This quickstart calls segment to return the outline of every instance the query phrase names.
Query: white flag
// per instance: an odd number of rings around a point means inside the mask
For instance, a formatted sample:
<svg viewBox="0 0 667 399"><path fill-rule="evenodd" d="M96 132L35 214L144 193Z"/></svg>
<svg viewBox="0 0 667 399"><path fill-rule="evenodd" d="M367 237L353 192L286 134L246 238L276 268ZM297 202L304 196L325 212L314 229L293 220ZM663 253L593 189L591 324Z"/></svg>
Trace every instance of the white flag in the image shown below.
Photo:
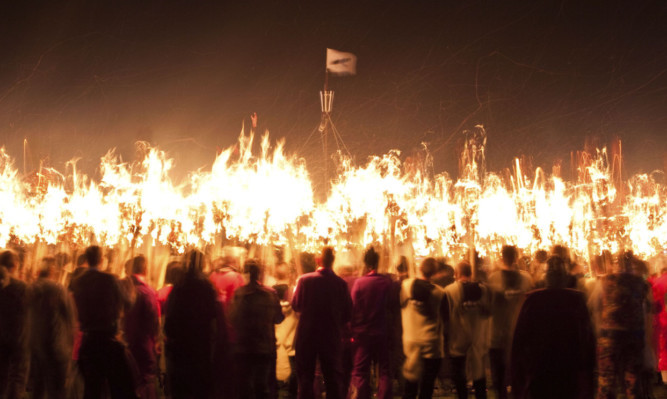
<svg viewBox="0 0 667 399"><path fill-rule="evenodd" d="M354 54L335 50L327 48L326 68L329 73L340 76L351 75L356 75L356 68L357 58Z"/></svg>

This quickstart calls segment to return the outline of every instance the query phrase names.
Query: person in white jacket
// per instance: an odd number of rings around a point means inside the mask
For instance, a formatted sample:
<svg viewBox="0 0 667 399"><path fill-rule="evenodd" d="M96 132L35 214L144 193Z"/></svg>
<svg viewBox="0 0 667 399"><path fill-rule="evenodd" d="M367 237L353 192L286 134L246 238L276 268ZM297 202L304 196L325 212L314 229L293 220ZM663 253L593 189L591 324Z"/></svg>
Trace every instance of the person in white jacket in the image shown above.
<svg viewBox="0 0 667 399"><path fill-rule="evenodd" d="M466 372L466 360L469 353L471 357L483 357L486 347L486 328L483 327L490 315L491 297L489 289L484 285L472 280L472 266L467 262L463 261L457 265L456 274L457 281L445 288L448 308L448 319L446 337L446 350L451 362L452 377L457 391L458 398L468 398ZM478 363L476 367L472 367L472 376L476 399L486 399L486 385L485 370Z"/></svg>
<svg viewBox="0 0 667 399"><path fill-rule="evenodd" d="M417 395L421 399L428 399L432 397L435 382L444 354L444 325L447 308L444 290L430 282L437 269L437 261L433 258L425 258L420 267L420 277L404 280L401 287L400 300L403 331L403 347L406 358L403 368L403 373L406 380L403 399L415 399Z"/></svg>

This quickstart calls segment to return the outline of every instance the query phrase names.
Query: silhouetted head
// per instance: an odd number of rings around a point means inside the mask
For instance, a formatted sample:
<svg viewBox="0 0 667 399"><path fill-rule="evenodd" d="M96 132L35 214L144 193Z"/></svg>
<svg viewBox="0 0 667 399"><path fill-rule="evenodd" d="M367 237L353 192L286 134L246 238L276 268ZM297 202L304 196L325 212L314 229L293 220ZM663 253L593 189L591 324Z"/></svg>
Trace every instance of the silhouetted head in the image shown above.
<svg viewBox="0 0 667 399"><path fill-rule="evenodd" d="M132 274L145 275L146 275L147 269L147 260L145 256L140 254L140 255L134 257L132 261Z"/></svg>
<svg viewBox="0 0 667 399"><path fill-rule="evenodd" d="M618 258L618 266L619 272L631 273L633 270L633 261L634 255L632 251L625 251L620 254Z"/></svg>
<svg viewBox="0 0 667 399"><path fill-rule="evenodd" d="M332 268L335 258L334 249L328 246L323 248L321 257L322 267L330 269Z"/></svg>
<svg viewBox="0 0 667 399"><path fill-rule="evenodd" d="M272 288L275 290L278 297L280 301L287 300L288 300L287 294L290 287L286 284L277 284L279 285L274 285Z"/></svg>
<svg viewBox="0 0 667 399"><path fill-rule="evenodd" d="M364 263L369 270L376 270L378 269L379 259L379 255L372 246L365 252L364 257Z"/></svg>
<svg viewBox="0 0 667 399"><path fill-rule="evenodd" d="M102 259L103 254L102 253L102 249L98 246L94 245L87 248L84 253L86 262L90 268L96 268L100 266Z"/></svg>
<svg viewBox="0 0 667 399"><path fill-rule="evenodd" d="M315 259L315 256L311 253L306 252L302 252L299 256L300 261L303 273L307 273L314 272L317 268L317 263Z"/></svg>
<svg viewBox="0 0 667 399"><path fill-rule="evenodd" d="M546 283L547 288L563 288L566 286L567 282L568 273L566 269L565 262L560 256L551 256L547 261L547 269L545 277Z"/></svg>
<svg viewBox="0 0 667 399"><path fill-rule="evenodd" d="M184 261L187 271L193 273L199 273L203 271L204 261L204 254L200 251L195 249L190 251L186 253Z"/></svg>
<svg viewBox="0 0 667 399"><path fill-rule="evenodd" d="M262 270L262 267L258 260L254 259L248 259L244 264L244 268L245 272L249 274L249 280L256 283L260 281L261 274Z"/></svg>
<svg viewBox="0 0 667 399"><path fill-rule="evenodd" d="M571 262L571 257L569 249L567 247L560 245L555 245L552 249L552 255L557 256L562 258L565 263L565 267L568 268L567 264Z"/></svg>
<svg viewBox="0 0 667 399"><path fill-rule="evenodd" d="M183 266L182 262L178 261L172 261L167 264L166 269L165 280L165 284L177 284L182 278L185 273L185 269Z"/></svg>
<svg viewBox="0 0 667 399"><path fill-rule="evenodd" d="M0 266L4 266L9 273L13 273L16 268L18 267L19 263L19 258L17 254L13 251L9 250L4 250L0 255Z"/></svg>
<svg viewBox="0 0 667 399"><path fill-rule="evenodd" d="M440 258L435 260L437 260L437 271L436 273L440 276L444 278L453 278L455 275L455 270L452 266L447 263L445 258Z"/></svg>
<svg viewBox="0 0 667 399"><path fill-rule="evenodd" d="M438 268L438 263L436 259L432 257L428 257L423 260L420 266L420 271L423 277L428 280L437 272Z"/></svg>
<svg viewBox="0 0 667 399"><path fill-rule="evenodd" d="M501 251L503 264L509 268L513 268L516 266L516 262L518 257L518 251L516 247L511 245L504 245Z"/></svg>
<svg viewBox="0 0 667 399"><path fill-rule="evenodd" d="M469 262L465 261L461 261L457 266L456 273L458 278L468 279L472 277L472 267Z"/></svg>
<svg viewBox="0 0 667 399"><path fill-rule="evenodd" d="M548 254L547 251L543 250L537 250L535 254L535 260L540 263L544 263L546 262L548 258Z"/></svg>

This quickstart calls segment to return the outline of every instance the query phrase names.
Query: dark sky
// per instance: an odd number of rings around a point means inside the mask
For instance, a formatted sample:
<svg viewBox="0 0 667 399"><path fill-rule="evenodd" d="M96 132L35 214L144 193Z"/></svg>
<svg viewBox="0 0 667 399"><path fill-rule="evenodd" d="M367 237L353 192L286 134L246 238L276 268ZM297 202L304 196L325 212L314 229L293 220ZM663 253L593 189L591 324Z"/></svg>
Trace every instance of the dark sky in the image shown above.
<svg viewBox="0 0 667 399"><path fill-rule="evenodd" d="M483 123L488 133L487 158L492 171L509 166L514 155L532 155L536 165L546 165L583 147L586 135L606 140L619 136L623 141L628 170L636 172L662 168L667 144L667 1L535 1L295 2L283 1L248 2L82 1L54 2L17 1L3 7L0 28L0 139L21 164L22 142L27 137L32 160L49 154L52 165L61 168L70 157L81 156L83 166L93 167L108 148L116 147L127 158L132 158L134 141L147 140L174 155L179 169L190 170L211 163L216 148L233 144L252 111L259 114L261 130L268 129L274 138L286 137L288 151L300 153L314 169L321 161L321 147L317 133L307 140L320 121L318 89L323 85L326 47L352 52L358 56L358 76L331 79L330 85L336 92L333 119L348 148L358 160L396 147L408 155L426 141L432 149L437 169L456 173L456 147L463 130Z"/></svg>

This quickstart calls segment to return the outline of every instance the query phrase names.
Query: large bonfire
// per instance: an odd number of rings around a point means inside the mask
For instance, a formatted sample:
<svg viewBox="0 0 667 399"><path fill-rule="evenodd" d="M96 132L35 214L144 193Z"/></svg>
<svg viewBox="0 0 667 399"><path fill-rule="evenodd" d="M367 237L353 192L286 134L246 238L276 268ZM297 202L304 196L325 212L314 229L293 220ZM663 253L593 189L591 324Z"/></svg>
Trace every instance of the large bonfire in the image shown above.
<svg viewBox="0 0 667 399"><path fill-rule="evenodd" d="M111 151L102 157L98 181L79 172L72 161L64 172L46 168L31 176L22 176L3 149L0 155L0 246L40 246L66 252L92 244L127 252L161 249L175 255L191 247L235 245L282 246L292 253L315 250L325 242L342 250L359 249L371 244L383 246L392 254L407 253L416 256L466 254L471 247L483 254L497 253L503 244L513 244L529 252L561 243L586 259L605 250L630 249L644 258L658 255L667 244L666 199L665 186L657 183L650 174L637 175L622 183L615 174L615 163L604 149L578 155L576 181L564 181L556 172L550 175L539 169L527 175L518 159L505 174L487 173L484 167L484 133L479 129L466 142L461 158L461 176L455 181L446 175L428 173L427 162L402 162L398 150L370 158L364 165L355 165L351 159L340 155L337 175L331 180L326 201L315 201L310 177L303 159L285 154L282 141L271 149L268 134L261 139L261 154L252 154L253 136L241 135L238 145L218 154L210 170L191 173L185 181L174 183L169 175L174 163L162 150L139 144L145 155L141 163L124 163Z"/></svg>

